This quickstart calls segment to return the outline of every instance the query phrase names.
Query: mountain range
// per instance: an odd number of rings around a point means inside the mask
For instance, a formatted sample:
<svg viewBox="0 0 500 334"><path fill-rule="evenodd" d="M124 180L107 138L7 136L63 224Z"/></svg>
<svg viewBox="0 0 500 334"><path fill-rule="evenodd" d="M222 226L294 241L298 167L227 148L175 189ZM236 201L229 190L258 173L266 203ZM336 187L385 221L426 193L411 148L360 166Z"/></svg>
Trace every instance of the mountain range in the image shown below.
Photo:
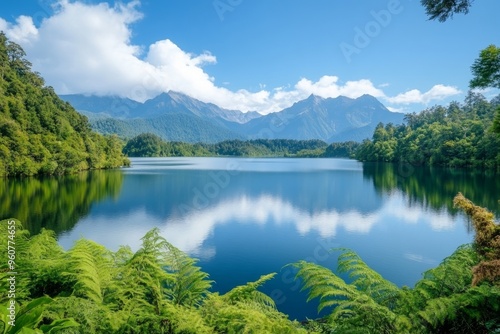
<svg viewBox="0 0 500 334"><path fill-rule="evenodd" d="M127 98L88 96L78 94L59 96L68 102L77 110L88 117L93 129L100 133L109 134L115 133L122 137L129 138L145 132L153 133L168 141L201 142L211 143L229 139L319 139L327 142L358 141L371 137L376 126L380 122L385 123L402 124L405 114L391 112L372 95L364 95L355 99L342 96L335 98L323 98L313 95L278 112L262 115L257 112L243 112L236 110L223 109L212 103L206 103L177 92L170 91L159 95L142 103Z"/></svg>

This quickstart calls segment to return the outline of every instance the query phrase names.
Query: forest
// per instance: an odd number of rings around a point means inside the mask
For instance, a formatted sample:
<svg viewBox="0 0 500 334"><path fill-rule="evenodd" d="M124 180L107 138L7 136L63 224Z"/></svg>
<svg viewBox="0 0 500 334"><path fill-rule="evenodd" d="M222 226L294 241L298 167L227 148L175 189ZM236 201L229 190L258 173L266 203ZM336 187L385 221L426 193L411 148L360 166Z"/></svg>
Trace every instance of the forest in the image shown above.
<svg viewBox="0 0 500 334"><path fill-rule="evenodd" d="M353 158L356 150L361 144L353 141L338 143L333 143L329 145L325 142L320 140L265 139L243 140L227 140L213 144L201 143L194 144L183 142L169 142L165 141L157 135L149 133L143 133L127 141L123 149L123 153L129 157L173 157L184 156L188 157L197 156L229 156L252 157L334 157Z"/></svg>
<svg viewBox="0 0 500 334"><path fill-rule="evenodd" d="M438 266L425 272L414 287L398 287L367 266L357 254L348 249L333 249L338 254L338 266L335 270L310 262L301 261L287 265L295 270L296 278L311 299L319 299L319 310L328 309L327 317L315 320L293 321L279 311L271 297L259 291L259 287L275 277L276 273L265 274L244 285L238 286L223 294L213 291L211 278L197 266L197 261L175 247L160 235L157 228L150 230L142 239L142 246L135 253L126 245L114 252L90 240L79 239L67 252L59 245L54 232L43 229L41 233L31 236L18 219L8 219L0 222L1 248L12 252L2 251L0 257L0 288L10 294L2 294L0 301L0 333L9 333L263 333L495 333L500 331L500 226L496 224L492 213L475 205L459 193L453 203L470 217L475 231L474 242L460 247Z"/></svg>
<svg viewBox="0 0 500 334"><path fill-rule="evenodd" d="M500 105L500 95L488 102L482 94L470 91L463 104L454 101L447 106L435 106L417 113L412 113L405 115L405 125L380 124L376 127L371 140L366 140L359 146L354 155L356 159L363 161L373 161L403 163L414 165L433 165L455 167L474 167L498 169L500 165L500 136L495 131L495 121Z"/></svg>
<svg viewBox="0 0 500 334"><path fill-rule="evenodd" d="M329 145L323 141L319 140L264 139L245 140L226 140L214 144L202 143L168 142L154 134L146 133L137 136L129 140L124 147L123 153L130 157L160 157L183 156L232 156L255 157L349 157L354 151L359 144L354 142L340 143Z"/></svg>
<svg viewBox="0 0 500 334"><path fill-rule="evenodd" d="M103 136L92 131L86 117L77 113L73 107L59 98L51 87L45 86L43 78L37 73L32 71L30 62L26 59L24 50L17 44L7 39L4 33L0 31L0 176L26 176L40 174L65 174L79 172L84 170L110 168L128 165L129 161L121 153L123 143L115 136Z"/></svg>

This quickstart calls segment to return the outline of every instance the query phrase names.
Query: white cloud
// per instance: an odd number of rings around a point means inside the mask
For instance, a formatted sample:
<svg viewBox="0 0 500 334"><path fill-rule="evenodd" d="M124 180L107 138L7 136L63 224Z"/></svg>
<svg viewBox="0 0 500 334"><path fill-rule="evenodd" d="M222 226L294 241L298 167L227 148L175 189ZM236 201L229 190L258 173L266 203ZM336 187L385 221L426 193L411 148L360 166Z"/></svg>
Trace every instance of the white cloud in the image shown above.
<svg viewBox="0 0 500 334"><path fill-rule="evenodd" d="M37 38L38 31L33 22L32 18L27 16L19 16L16 20L16 24L11 24L0 17L0 31L7 31L10 39L14 40L19 43L26 44L33 40Z"/></svg>
<svg viewBox="0 0 500 334"><path fill-rule="evenodd" d="M332 97L336 97L340 95L355 98L365 94L369 94L378 97L383 97L384 93L380 90L374 87L371 81L364 79L357 81L348 81L343 85L339 85L338 82L339 78L336 76L323 76L316 83L304 78L299 81L295 86L296 90L306 95L314 94L325 98Z"/></svg>
<svg viewBox="0 0 500 334"><path fill-rule="evenodd" d="M181 92L203 101L214 103L225 108L246 111L255 110L265 114L283 109L312 94L327 98L342 95L353 98L369 94L393 104L429 103L460 93L456 88L437 84L424 94L416 89L388 98L381 88L386 87L385 83L375 86L368 78L342 83L337 76L327 75L321 77L317 82L303 77L292 87L282 87L266 90L266 84L260 84L260 91L253 92L243 89L233 91L215 84L216 80L204 71L203 66L217 64L216 56L207 51L197 55L184 51L169 39L160 40L147 47L133 45L131 41L131 24L141 19L143 15L138 9L140 1L132 1L126 4L118 4L113 7L106 3L90 4L60 0L55 6L55 13L41 22L37 28L30 17L21 16L12 24L0 18L0 30L4 30L9 38L24 47L35 70L40 72L47 82L60 94L79 93L102 95L116 95L142 101L155 96L162 92L172 90Z"/></svg>
<svg viewBox="0 0 500 334"><path fill-rule="evenodd" d="M401 104L421 103L426 104L432 101L438 101L461 93L461 91L455 87L439 84L434 86L429 90L427 92L423 93L416 89L411 90L407 92L399 94L394 97L386 97L386 100L392 103Z"/></svg>

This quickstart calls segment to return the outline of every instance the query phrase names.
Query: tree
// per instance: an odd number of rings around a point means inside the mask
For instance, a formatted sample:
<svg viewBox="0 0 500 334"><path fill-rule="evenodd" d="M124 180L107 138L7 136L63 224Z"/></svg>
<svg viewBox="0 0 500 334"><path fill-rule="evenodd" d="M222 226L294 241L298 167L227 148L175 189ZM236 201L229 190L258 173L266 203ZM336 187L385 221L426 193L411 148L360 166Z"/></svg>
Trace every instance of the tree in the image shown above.
<svg viewBox="0 0 500 334"><path fill-rule="evenodd" d="M421 0L421 4L425 7L427 14L431 20L437 19L441 22L445 22L448 18L452 18L453 14L458 13L462 13L466 14L469 12L469 8L474 0Z"/></svg>
<svg viewBox="0 0 500 334"><path fill-rule="evenodd" d="M481 51L478 60L477 58L471 67L473 77L469 84L470 88L484 88L491 87L500 88L500 48L494 45L490 45ZM438 19L441 23L452 17L454 13L462 13L467 14L474 0L421 0L421 4L425 7L427 14L431 20ZM500 134L500 106L495 109L496 115L491 130L495 133Z"/></svg>
<svg viewBox="0 0 500 334"><path fill-rule="evenodd" d="M478 60L477 58L471 68L474 78L470 82L470 88L484 88L491 87L500 88L500 48L493 45L489 45L488 47L481 51Z"/></svg>

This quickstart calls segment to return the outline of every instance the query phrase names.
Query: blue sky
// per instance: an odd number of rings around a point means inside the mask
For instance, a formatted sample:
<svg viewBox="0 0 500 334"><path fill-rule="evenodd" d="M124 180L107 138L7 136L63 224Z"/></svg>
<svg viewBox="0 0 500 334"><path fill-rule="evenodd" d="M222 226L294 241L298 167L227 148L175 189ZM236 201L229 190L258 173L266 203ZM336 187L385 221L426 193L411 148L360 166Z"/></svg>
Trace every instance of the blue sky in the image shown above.
<svg viewBox="0 0 500 334"><path fill-rule="evenodd" d="M5 0L0 7L0 29L6 32L7 36L24 47L33 66L59 94L76 93L124 96L141 101L168 90L180 91L206 102L212 102L229 109L254 110L266 113L280 110L312 94L327 97L344 95L355 98L365 93L373 95L392 110L418 111L436 104L446 104L452 100L463 101L471 76L470 67L482 49L491 44L500 45L500 33L497 16L500 11L500 1L492 0L475 1L468 15L459 14L444 23L429 21L419 0L374 0L370 1L294 0L150 0L122 2L89 0L79 1L27 0L23 1ZM498 92L488 90L482 93L489 99Z"/></svg>

